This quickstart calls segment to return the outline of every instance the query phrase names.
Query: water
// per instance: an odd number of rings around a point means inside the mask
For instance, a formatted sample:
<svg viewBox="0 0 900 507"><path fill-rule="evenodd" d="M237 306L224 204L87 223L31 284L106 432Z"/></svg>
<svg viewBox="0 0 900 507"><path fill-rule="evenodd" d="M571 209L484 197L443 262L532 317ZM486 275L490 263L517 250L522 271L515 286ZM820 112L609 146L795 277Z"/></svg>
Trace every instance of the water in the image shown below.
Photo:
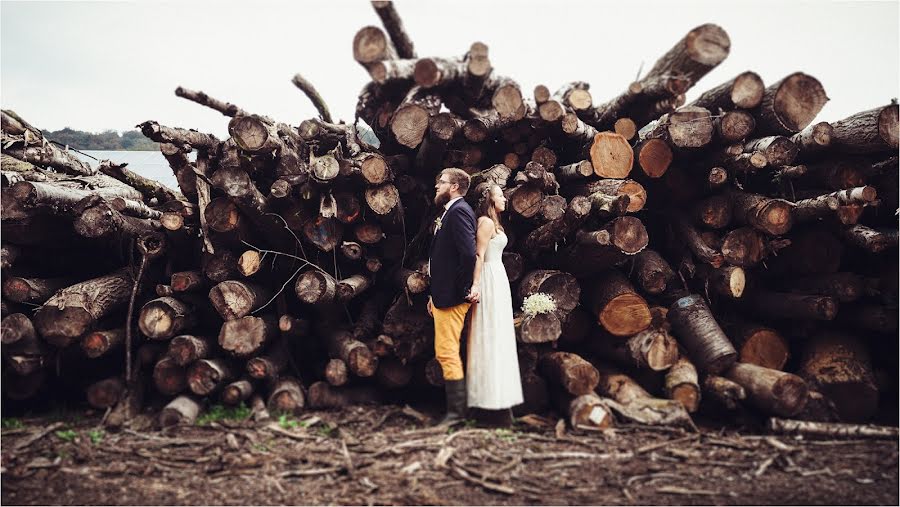
<svg viewBox="0 0 900 507"><path fill-rule="evenodd" d="M92 159L73 151L78 158L88 163L96 169L100 160L108 159L116 163L128 163L127 168L143 176L160 182L174 190L178 190L177 181L168 163L160 151L118 151L80 150L84 153L99 160ZM195 152L188 154L189 160L194 161L196 157Z"/></svg>

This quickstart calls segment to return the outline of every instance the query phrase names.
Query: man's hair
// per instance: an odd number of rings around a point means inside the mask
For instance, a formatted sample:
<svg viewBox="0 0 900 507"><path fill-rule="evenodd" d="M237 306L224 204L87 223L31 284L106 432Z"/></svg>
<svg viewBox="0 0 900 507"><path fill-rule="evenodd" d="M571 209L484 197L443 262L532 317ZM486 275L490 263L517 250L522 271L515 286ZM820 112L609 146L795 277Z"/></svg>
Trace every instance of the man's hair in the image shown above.
<svg viewBox="0 0 900 507"><path fill-rule="evenodd" d="M446 176L450 182L458 185L460 194L465 196L469 188L471 180L470 175L463 170L458 168L445 168L440 172L439 176Z"/></svg>

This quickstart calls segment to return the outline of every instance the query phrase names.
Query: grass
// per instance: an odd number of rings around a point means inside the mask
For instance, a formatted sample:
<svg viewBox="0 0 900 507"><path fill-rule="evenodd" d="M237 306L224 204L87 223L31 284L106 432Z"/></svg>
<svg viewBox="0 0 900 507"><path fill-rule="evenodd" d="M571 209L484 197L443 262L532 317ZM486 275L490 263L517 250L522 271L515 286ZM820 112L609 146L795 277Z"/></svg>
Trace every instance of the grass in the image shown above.
<svg viewBox="0 0 900 507"><path fill-rule="evenodd" d="M69 429L65 430L59 430L54 433L59 438L67 442L72 442L78 437L78 433L76 431Z"/></svg>
<svg viewBox="0 0 900 507"><path fill-rule="evenodd" d="M207 425L213 422L225 420L244 420L250 417L252 411L243 402L235 407L227 407L221 404L217 404L212 406L203 414L197 418L196 425Z"/></svg>
<svg viewBox="0 0 900 507"><path fill-rule="evenodd" d="M96 445L100 443L103 439L105 437L105 433L101 430L92 430L88 432L88 435L92 443L92 444Z"/></svg>
<svg viewBox="0 0 900 507"><path fill-rule="evenodd" d="M290 418L289 414L281 413L278 418L278 423L281 428L286 429L293 429L301 425L300 421Z"/></svg>
<svg viewBox="0 0 900 507"><path fill-rule="evenodd" d="M25 427L22 421L16 418L2 418L2 429L16 429Z"/></svg>

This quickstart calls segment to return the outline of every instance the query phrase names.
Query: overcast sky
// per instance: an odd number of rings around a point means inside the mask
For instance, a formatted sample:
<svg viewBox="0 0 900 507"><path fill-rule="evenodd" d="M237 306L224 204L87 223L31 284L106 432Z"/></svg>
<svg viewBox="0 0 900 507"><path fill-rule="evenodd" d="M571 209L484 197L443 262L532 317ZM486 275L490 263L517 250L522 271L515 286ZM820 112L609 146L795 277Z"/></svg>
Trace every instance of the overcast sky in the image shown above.
<svg viewBox="0 0 900 507"><path fill-rule="evenodd" d="M150 118L166 125L199 129L224 138L228 119L216 112L174 96L174 89L181 85L295 125L317 113L290 81L298 71L316 85L336 118L352 121L358 92L368 80L367 72L352 59L353 34L364 25L381 25L368 1L266 1L22 2L0 1L0 102L39 128L54 130L66 127L97 132L106 129L127 130ZM487 44L495 71L518 80L528 98L536 84L545 84L552 90L571 80L589 81L595 102L615 97L634 79L643 61L644 71L691 29L708 21L721 25L731 37L731 55L688 93L687 101L746 70L757 71L768 85L797 70L819 78L831 100L816 119L831 121L887 103L898 94L898 2L762 1L681 0L675 1L449 1L397 0L396 6L420 56L461 56L476 39Z"/></svg>

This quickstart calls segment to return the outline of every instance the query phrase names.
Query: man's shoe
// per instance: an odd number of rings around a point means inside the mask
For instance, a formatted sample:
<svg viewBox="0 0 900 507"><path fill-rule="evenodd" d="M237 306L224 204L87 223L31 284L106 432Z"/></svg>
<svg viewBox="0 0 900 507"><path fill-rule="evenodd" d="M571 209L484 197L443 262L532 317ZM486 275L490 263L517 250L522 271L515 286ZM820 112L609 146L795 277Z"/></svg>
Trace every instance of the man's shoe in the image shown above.
<svg viewBox="0 0 900 507"><path fill-rule="evenodd" d="M446 414L436 425L445 425L449 426L463 422L466 414L466 401L467 395L465 378L457 380L445 380L445 387L447 410Z"/></svg>

